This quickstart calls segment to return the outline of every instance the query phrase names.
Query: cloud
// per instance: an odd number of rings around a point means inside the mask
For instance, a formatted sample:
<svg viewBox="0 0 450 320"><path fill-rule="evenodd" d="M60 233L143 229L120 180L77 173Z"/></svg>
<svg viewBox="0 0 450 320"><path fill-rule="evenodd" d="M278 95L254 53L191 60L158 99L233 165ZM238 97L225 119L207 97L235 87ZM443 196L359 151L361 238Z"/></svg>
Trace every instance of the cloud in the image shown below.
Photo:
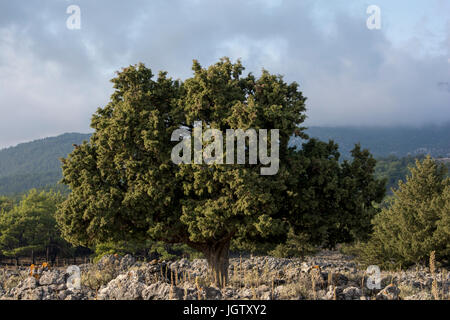
<svg viewBox="0 0 450 320"><path fill-rule="evenodd" d="M187 78L191 73L192 58L198 59L205 67L225 55L234 59L241 58L248 71L258 73L263 67L273 73L284 74L287 81L297 81L308 98L308 125L417 125L450 121L450 94L438 84L450 81L450 36L449 27L443 34L424 24L419 36L404 34L408 41L395 42L389 35L389 26L403 21L390 18L389 23L380 30L368 30L365 25L367 16L363 5L351 6L338 2L281 0L247 1L228 0L206 1L202 0L150 1L46 1L36 2L1 2L0 10L0 147L23 141L70 131L89 131L90 117L95 110L107 103L111 90L109 80L119 68L142 61L155 72L166 69L173 78ZM66 8L73 3L81 7L82 30L67 30L66 25ZM436 6L446 6L445 2L437 0ZM423 43L426 36L432 42ZM450 26L448 18L443 23Z"/></svg>

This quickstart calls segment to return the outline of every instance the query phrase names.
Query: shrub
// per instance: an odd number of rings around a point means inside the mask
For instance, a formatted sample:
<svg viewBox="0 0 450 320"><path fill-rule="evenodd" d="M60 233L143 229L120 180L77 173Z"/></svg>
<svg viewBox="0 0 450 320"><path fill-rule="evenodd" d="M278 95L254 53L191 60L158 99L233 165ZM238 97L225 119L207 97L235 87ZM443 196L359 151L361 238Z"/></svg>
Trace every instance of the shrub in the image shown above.
<svg viewBox="0 0 450 320"><path fill-rule="evenodd" d="M316 246L311 245L308 235L304 234L295 234L293 230L291 229L288 234L287 241L284 243L277 245L274 250L270 251L269 254L275 257L284 258L299 257L303 257L307 255L315 253L317 250Z"/></svg>
<svg viewBox="0 0 450 320"><path fill-rule="evenodd" d="M181 257L187 257L191 259L203 258L203 254L200 252L195 250L184 244L166 244L160 241L153 243L149 251L149 255L156 255L162 260L172 260Z"/></svg>
<svg viewBox="0 0 450 320"><path fill-rule="evenodd" d="M94 290L99 290L103 286L107 285L108 283L119 275L119 270L115 264L108 260L108 263L104 263L100 265L98 264L94 264L81 275L81 284Z"/></svg>

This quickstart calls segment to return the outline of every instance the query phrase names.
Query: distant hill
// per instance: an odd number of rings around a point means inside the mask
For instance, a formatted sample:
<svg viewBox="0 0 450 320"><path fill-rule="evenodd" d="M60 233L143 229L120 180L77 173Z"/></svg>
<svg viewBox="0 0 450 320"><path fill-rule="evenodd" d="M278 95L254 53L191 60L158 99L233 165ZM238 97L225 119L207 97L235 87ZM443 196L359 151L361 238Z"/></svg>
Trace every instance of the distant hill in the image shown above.
<svg viewBox="0 0 450 320"><path fill-rule="evenodd" d="M435 157L450 158L450 125L444 126L419 128L368 128L346 127L310 127L307 131L310 137L315 137L325 141L332 139L339 144L341 154L343 158L349 158L350 152L356 142L360 142L363 147L369 149L376 158L383 158L394 156L400 158L410 155L414 157L424 154L430 154ZM14 147L0 150L0 195L8 195L22 193L32 188L45 188L54 187L62 177L59 158L67 156L73 149L73 144L81 144L83 140L88 140L91 134L67 133L62 135L20 144ZM398 162L389 158L389 162L395 163L387 166L381 162L377 174L384 177L388 167L392 179L396 180L399 170L391 169L398 165L404 172L405 164L412 162L411 158ZM301 145L301 139L293 139L290 143ZM382 164L386 169L381 169Z"/></svg>
<svg viewBox="0 0 450 320"><path fill-rule="evenodd" d="M306 131L309 136L318 138L325 141L331 139L338 143L342 157L346 158L350 157L350 152L356 143L360 142L363 148L368 148L376 158L394 155L398 157L413 156L423 154L429 154L434 157L450 157L450 124L440 126L429 126L420 128L400 127L389 127L385 128L377 127L370 128L358 127L311 127ZM297 138L291 142L296 145L301 145L301 140Z"/></svg>
<svg viewBox="0 0 450 320"><path fill-rule="evenodd" d="M73 149L72 144L81 144L83 140L88 140L91 134L67 133L59 136L42 139L20 144L16 146L0 150L0 194L9 195L24 192L32 188L47 188L55 185L61 179L62 175L59 158L67 156Z"/></svg>

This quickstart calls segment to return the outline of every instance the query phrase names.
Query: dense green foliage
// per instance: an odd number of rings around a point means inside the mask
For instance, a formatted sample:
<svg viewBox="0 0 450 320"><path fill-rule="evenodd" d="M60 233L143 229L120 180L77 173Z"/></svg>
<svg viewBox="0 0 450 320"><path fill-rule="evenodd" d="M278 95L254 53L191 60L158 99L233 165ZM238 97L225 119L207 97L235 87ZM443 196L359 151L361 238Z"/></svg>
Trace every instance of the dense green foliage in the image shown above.
<svg viewBox="0 0 450 320"><path fill-rule="evenodd" d="M301 126L305 118L305 100L296 83L287 84L281 76L273 75L266 71L257 79L251 74L242 77L243 67L240 62L234 64L225 58L208 68L203 68L195 60L193 66L194 76L182 82L174 81L162 71L154 81L152 72L142 64L125 68L112 80L115 90L108 105L94 113L91 125L95 131L88 142L76 147L63 162L63 183L69 185L72 192L59 208L57 218L65 238L75 244L84 245L125 241L144 242L150 240L186 244L203 253L208 260L217 282L227 275L229 246L233 240L233 246L254 248L265 243L276 244L285 242L289 230L306 235L312 243L331 246L337 242L363 238L370 230L369 222L375 213L374 202L380 202L384 195L384 182L375 180L373 176L375 161L368 151L356 146L352 152L353 161L340 163L336 144L310 140L299 151L288 147L289 139L294 135L307 139ZM170 142L173 130L183 127L192 132L194 121L202 121L204 126L224 131L228 129L279 129L280 167L277 175L265 176L260 173L261 164L230 165L210 164L189 164L175 165L171 160L172 147L178 142Z"/></svg>
<svg viewBox="0 0 450 320"><path fill-rule="evenodd" d="M71 133L55 137L43 139L0 150L0 195L8 195L24 193L33 188L50 190L50 188L65 191L61 186L57 186L57 182L62 178L62 173L59 158L66 157L73 148L73 144L80 144L84 140L89 138L89 135L75 133Z"/></svg>
<svg viewBox="0 0 450 320"><path fill-rule="evenodd" d="M16 257L40 255L54 255L58 252L70 250L70 245L62 239L59 229L57 227L55 217L56 207L63 199L60 194L53 193L39 192L34 189L24 196L18 204L10 203L0 211L0 254L9 257Z"/></svg>
<svg viewBox="0 0 450 320"><path fill-rule="evenodd" d="M14 199L10 198L11 197L0 196L0 212L7 211L11 210L13 207L15 203Z"/></svg>
<svg viewBox="0 0 450 320"><path fill-rule="evenodd" d="M285 219L285 228L281 238L270 237L270 242L261 244L264 239L248 236L239 243L234 243L233 248L250 251L266 251L275 248L272 252L278 256L286 256L302 255L314 251L313 246L319 246L333 248L336 244L366 239L372 230L370 222L377 212L374 203L380 203L385 195L385 185L384 180L378 180L374 178L375 161L367 150L361 150L358 144L352 151L353 161L345 161L341 163L339 159L338 146L331 141L327 143L312 139L302 145L301 150L294 152L286 162L288 174L285 181L285 191L280 194L273 191L273 195L282 199L278 204L276 218Z"/></svg>
<svg viewBox="0 0 450 320"><path fill-rule="evenodd" d="M291 171L290 180L292 184L291 195L288 191L287 207L283 209L295 217L292 224L296 233L307 232L311 243L329 247L333 247L338 243L343 243L365 238L371 231L370 221L377 211L373 204L381 202L385 194L385 182L374 178L375 166L376 162L367 150L362 150L357 144L352 151L352 161L345 160L341 164L339 160L338 145L332 142L326 143L311 139L308 143L304 144L302 150L296 154L294 165Z"/></svg>
<svg viewBox="0 0 450 320"><path fill-rule="evenodd" d="M411 168L411 174L404 183L400 182L388 207L383 209L373 220L374 231L370 240L359 248L362 260L369 264L376 264L386 266L401 265L406 266L417 263L426 263L431 252L435 251L437 260L449 262L450 254L450 178L446 177L446 168L428 157L421 162L416 160L416 167Z"/></svg>

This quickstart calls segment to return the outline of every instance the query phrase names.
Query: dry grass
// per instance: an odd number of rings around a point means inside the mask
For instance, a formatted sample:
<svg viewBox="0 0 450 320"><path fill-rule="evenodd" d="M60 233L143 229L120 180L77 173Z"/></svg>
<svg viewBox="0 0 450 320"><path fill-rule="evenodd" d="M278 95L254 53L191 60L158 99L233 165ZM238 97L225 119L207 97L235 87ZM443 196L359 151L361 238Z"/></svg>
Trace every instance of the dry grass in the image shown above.
<svg viewBox="0 0 450 320"><path fill-rule="evenodd" d="M430 271L433 279L431 291L434 299L436 300L440 300L439 293L436 276L435 271L436 271L435 262L435 251L432 251L430 254L429 265L430 263Z"/></svg>
<svg viewBox="0 0 450 320"><path fill-rule="evenodd" d="M97 265L93 265L93 267L86 271L81 273L81 284L96 291L97 291L103 286L107 284L116 277L118 276L118 272L113 265L107 265L103 268L100 269Z"/></svg>

